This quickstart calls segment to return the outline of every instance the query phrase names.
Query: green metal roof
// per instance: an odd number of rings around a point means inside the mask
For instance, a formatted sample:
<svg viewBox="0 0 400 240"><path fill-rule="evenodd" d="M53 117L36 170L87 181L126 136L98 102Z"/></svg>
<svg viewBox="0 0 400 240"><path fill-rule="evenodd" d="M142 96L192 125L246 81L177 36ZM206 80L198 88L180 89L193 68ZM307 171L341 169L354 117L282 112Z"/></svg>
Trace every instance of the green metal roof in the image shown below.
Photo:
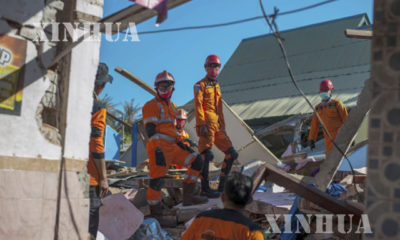
<svg viewBox="0 0 400 240"><path fill-rule="evenodd" d="M370 74L370 40L346 38L343 31L348 28L358 28L370 24L366 14L354 16L281 32L287 52L296 80L311 102L316 105L319 101L319 84L321 80L328 78L333 81L335 88L334 97L343 101L347 107L355 106L359 94ZM253 120L311 112L311 110L295 88L291 81L279 47L273 35L270 34L243 40L223 69L218 79L221 85L223 98L240 117L245 120Z"/></svg>

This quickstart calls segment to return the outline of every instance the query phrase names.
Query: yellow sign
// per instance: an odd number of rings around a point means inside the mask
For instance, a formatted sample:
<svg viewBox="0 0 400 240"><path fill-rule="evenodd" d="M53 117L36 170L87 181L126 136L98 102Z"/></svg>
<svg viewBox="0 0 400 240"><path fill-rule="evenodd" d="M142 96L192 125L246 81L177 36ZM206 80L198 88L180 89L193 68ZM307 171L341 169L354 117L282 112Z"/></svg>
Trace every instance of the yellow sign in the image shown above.
<svg viewBox="0 0 400 240"><path fill-rule="evenodd" d="M24 81L24 67L26 56L26 47L27 49L26 41L16 38L5 35L0 36L0 113L6 114L21 115L22 96Z"/></svg>

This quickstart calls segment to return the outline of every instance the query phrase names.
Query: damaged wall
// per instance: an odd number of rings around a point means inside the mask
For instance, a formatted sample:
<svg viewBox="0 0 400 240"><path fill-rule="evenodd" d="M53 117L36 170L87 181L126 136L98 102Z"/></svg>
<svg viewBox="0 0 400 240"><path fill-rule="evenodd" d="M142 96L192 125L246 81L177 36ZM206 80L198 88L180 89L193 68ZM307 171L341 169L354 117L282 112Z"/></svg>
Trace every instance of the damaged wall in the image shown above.
<svg viewBox="0 0 400 240"><path fill-rule="evenodd" d="M400 48L399 38L400 14L400 6L399 1L391 0L374 0L374 16L373 35L371 51L371 101L369 128L368 160L367 164L368 168L366 210L371 222L373 234L365 237L364 239L400 239L400 121Z"/></svg>
<svg viewBox="0 0 400 240"><path fill-rule="evenodd" d="M61 194L59 233L60 239L86 239L87 232L89 199L85 198L82 186L87 184L87 177L84 173L78 176L78 172L86 173L85 167L88 157L88 144L89 140L93 85L99 59L100 41L83 42L75 48L55 66L49 67L52 61L59 51L60 42L38 41L41 25L45 27L47 36L52 33L49 24L66 18L71 22L98 21L102 16L103 0L15 0L11 1L1 0L2 7L0 13L0 40L0 123L0 163L0 239L53 239L57 205L57 193L60 161L63 156L65 160L65 170Z"/></svg>

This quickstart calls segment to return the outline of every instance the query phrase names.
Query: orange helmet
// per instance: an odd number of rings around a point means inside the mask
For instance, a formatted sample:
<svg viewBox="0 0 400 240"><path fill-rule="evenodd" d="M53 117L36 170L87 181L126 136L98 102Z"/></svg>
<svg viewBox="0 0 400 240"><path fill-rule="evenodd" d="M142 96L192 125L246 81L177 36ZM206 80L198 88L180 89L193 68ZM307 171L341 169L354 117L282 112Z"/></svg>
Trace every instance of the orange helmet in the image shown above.
<svg viewBox="0 0 400 240"><path fill-rule="evenodd" d="M159 73L156 77L154 84L155 87L157 87L157 84L161 82L166 81L172 82L173 85L175 82L174 77L169 73L165 70L163 72Z"/></svg>
<svg viewBox="0 0 400 240"><path fill-rule="evenodd" d="M178 110L178 116L177 114L176 119L182 119L186 120L187 118L187 114L185 110L181 109Z"/></svg>

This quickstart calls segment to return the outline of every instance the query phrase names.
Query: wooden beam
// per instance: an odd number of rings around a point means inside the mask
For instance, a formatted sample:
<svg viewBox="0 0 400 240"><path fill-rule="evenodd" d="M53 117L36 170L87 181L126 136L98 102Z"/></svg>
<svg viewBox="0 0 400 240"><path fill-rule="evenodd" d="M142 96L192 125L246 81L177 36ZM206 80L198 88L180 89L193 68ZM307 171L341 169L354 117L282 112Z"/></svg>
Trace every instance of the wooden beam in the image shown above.
<svg viewBox="0 0 400 240"><path fill-rule="evenodd" d="M145 90L154 96L157 94L156 90L146 83L128 71L117 66L115 69L115 71L119 73L123 76L130 80L134 83L138 85ZM194 104L188 104L186 105L185 105L177 107L179 109L187 109L194 108Z"/></svg>
<svg viewBox="0 0 400 240"><path fill-rule="evenodd" d="M107 111L107 116L120 123L126 127L130 129L132 129L132 126L128 123L127 123L120 119L115 116Z"/></svg>
<svg viewBox="0 0 400 240"><path fill-rule="evenodd" d="M277 133L283 129L293 129L294 132L295 126L290 123L295 122L303 120L307 118L311 118L312 117L312 113L307 113L309 114L301 114L292 116L279 122L273 124L265 128L258 130L255 134L258 138L262 138L268 135Z"/></svg>
<svg viewBox="0 0 400 240"><path fill-rule="evenodd" d="M344 33L346 37L350 38L365 39L372 39L373 35L373 32L370 30L362 30L350 29L346 29Z"/></svg>
<svg viewBox="0 0 400 240"><path fill-rule="evenodd" d="M120 74L133 82L141 87L148 92L154 96L157 94L156 90L140 79L128 71L117 66L114 70Z"/></svg>
<svg viewBox="0 0 400 240"><path fill-rule="evenodd" d="M137 4L133 4L135 5L130 6L115 13L102 19L101 22L106 23L121 23L119 27L119 31L123 31L129 27L129 23L135 23L136 25L153 17L158 15L155 10L148 9ZM168 5L168 9L172 9L190 1L191 0L169 0ZM113 25L113 33L118 33L118 27L114 24ZM106 32L102 27L101 32Z"/></svg>
<svg viewBox="0 0 400 240"><path fill-rule="evenodd" d="M354 214L354 219L360 219L363 210L355 206L350 205L345 202L332 197L330 195L304 183L300 180L270 164L266 163L264 168L266 176L266 180L273 182L288 189L292 192L297 194L302 197L327 210L335 214Z"/></svg>
<svg viewBox="0 0 400 240"><path fill-rule="evenodd" d="M98 23L107 23L112 23L112 30L113 34L124 30L129 28L129 23L134 23L136 25L152 17L157 15L157 11L145 8L137 4L135 4L122 10L109 16L99 20ZM85 34L75 41L63 47L61 51L55 56L53 60L47 68L50 68L56 65L65 56L74 48L81 43L91 35L89 34ZM174 8L191 0L169 0L168 9ZM100 32L105 33L106 27L102 24L101 24L100 28ZM117 23L120 24L118 27Z"/></svg>

